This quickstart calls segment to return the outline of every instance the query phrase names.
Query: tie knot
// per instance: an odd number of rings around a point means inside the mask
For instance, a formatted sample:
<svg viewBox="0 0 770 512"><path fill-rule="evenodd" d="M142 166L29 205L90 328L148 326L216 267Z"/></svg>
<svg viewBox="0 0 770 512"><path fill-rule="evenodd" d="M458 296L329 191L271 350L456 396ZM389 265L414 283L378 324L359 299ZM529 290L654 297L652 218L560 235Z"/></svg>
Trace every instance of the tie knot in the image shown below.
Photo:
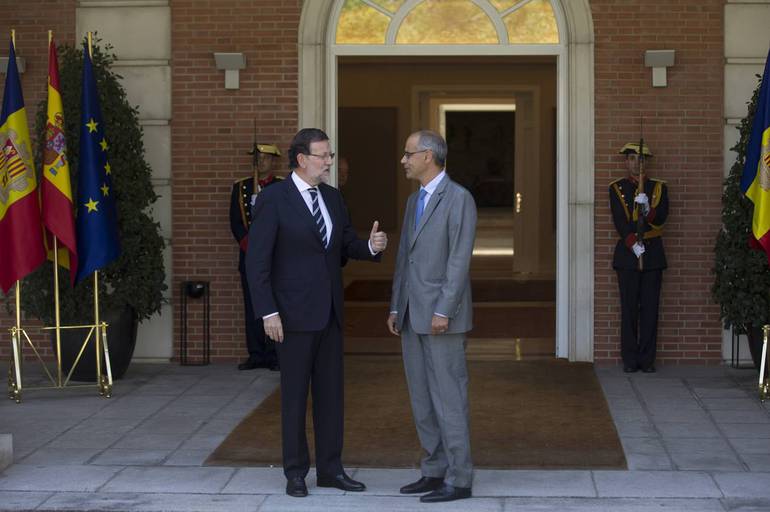
<svg viewBox="0 0 770 512"><path fill-rule="evenodd" d="M308 189L308 190L311 195L311 196L315 196L318 192L318 190L316 187L312 187Z"/></svg>
<svg viewBox="0 0 770 512"><path fill-rule="evenodd" d="M424 200L424 199L427 194L427 190L423 188L421 188L419 194L419 199L420 201Z"/></svg>

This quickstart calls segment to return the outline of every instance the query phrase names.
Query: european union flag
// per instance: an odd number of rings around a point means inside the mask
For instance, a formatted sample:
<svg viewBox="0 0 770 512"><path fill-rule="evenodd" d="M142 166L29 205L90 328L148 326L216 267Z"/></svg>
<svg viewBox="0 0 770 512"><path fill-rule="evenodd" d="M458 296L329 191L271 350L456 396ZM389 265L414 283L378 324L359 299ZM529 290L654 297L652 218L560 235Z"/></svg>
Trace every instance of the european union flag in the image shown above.
<svg viewBox="0 0 770 512"><path fill-rule="evenodd" d="M111 175L112 170L107 157L108 146L105 135L92 63L87 46L84 45L83 72L83 85L81 103L81 125L79 159L77 219L76 220L78 257L79 261L76 282L107 265L118 257L120 253L117 224L117 219Z"/></svg>

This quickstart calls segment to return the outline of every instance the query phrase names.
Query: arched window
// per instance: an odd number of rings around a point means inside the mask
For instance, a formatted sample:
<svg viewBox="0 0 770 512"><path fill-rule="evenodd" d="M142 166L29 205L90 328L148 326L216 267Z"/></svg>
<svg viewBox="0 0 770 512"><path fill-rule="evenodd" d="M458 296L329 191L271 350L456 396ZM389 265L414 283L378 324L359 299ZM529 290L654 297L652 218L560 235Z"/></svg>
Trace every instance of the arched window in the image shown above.
<svg viewBox="0 0 770 512"><path fill-rule="evenodd" d="M556 44L560 42L556 17L550 0L345 0L339 15L335 38L336 45L390 45L395 44L414 45L427 44L462 45Z"/></svg>

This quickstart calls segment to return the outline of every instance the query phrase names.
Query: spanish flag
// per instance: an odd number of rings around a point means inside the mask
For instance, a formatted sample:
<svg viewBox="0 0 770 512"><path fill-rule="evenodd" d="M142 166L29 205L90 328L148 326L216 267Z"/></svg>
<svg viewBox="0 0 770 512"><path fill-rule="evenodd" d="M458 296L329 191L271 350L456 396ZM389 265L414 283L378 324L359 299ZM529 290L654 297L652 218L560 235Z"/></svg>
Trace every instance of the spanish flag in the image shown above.
<svg viewBox="0 0 770 512"><path fill-rule="evenodd" d="M16 281L20 280L44 262L46 257L41 226L40 211L36 179L27 120L17 65L13 40L11 40L2 108L0 116L0 287L6 294Z"/></svg>
<svg viewBox="0 0 770 512"><path fill-rule="evenodd" d="M741 189L744 193L754 204L752 231L753 236L768 256L768 261L770 265L770 82L770 52L766 62L759 93L756 110L754 115L751 134L747 148L745 164L741 181Z"/></svg>
<svg viewBox="0 0 770 512"><path fill-rule="evenodd" d="M43 151L43 171L41 185L42 219L46 230L46 245L48 249L48 258L53 260L53 236L58 239L58 264L69 269L72 284L77 272L77 248L73 210L73 199L65 135L63 106L60 90L57 52L52 36L49 42L48 94L45 144Z"/></svg>

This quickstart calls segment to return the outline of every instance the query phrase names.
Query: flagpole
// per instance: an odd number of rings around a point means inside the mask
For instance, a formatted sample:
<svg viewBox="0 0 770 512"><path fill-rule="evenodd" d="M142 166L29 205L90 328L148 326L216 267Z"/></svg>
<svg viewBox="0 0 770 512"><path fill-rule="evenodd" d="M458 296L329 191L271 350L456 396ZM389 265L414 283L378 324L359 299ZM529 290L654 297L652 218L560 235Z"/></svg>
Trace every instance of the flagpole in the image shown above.
<svg viewBox="0 0 770 512"><path fill-rule="evenodd" d="M100 327L99 304L99 294L98 275L98 271L94 271L94 315L95 317L94 326L96 330L95 337L96 359L96 369L97 383L100 389L102 389L101 368L101 338Z"/></svg>
<svg viewBox="0 0 770 512"><path fill-rule="evenodd" d="M57 370L58 385L62 387L62 370L61 347L61 335L60 312L60 297L59 282L58 259L58 242L57 237L53 236L54 274L54 287L55 309L55 323Z"/></svg>
<svg viewBox="0 0 770 512"><path fill-rule="evenodd" d="M11 38L13 46L14 46L14 51L15 49L16 44L15 37L15 30L13 29L11 29Z"/></svg>
<svg viewBox="0 0 770 512"><path fill-rule="evenodd" d="M90 32L87 32L88 46L89 58L93 59L92 48L92 32L88 31Z"/></svg>

